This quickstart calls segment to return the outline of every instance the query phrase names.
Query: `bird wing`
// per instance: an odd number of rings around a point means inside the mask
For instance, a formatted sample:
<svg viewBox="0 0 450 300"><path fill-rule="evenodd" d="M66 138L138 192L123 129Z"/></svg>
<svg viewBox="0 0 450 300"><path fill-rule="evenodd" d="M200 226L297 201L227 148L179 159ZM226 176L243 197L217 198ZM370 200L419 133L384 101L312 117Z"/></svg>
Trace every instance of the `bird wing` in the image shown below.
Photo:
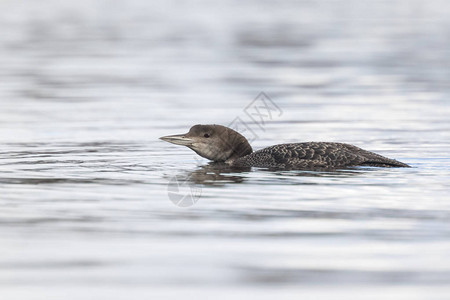
<svg viewBox="0 0 450 300"><path fill-rule="evenodd" d="M349 144L340 143L318 142L306 142L302 143L281 144L272 146L262 149L240 158L235 161L235 166L243 166L269 168L298 169L332 169L360 165L390 167L409 167L409 166L396 160L390 159L385 157Z"/></svg>
<svg viewBox="0 0 450 300"><path fill-rule="evenodd" d="M337 143L310 142L306 143L299 143L275 145L261 150L261 154L268 155L272 158L274 165L284 165L284 167L299 168L310 168L319 167L334 168L343 166L356 165L363 163L366 159L366 158Z"/></svg>

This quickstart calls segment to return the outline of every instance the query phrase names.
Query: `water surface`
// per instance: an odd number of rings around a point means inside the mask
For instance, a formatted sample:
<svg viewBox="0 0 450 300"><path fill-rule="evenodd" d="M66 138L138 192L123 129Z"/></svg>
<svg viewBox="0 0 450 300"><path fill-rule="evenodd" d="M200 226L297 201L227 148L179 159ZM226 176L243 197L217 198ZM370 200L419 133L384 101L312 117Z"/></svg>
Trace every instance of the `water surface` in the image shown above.
<svg viewBox="0 0 450 300"><path fill-rule="evenodd" d="M361 299L446 299L450 291L450 204L449 200L450 94L450 21L447 1L284 1L224 1L218 4L206 1L123 1L29 2L9 0L0 2L0 206L0 289L4 299L84 299L146 297L179 299L182 294L208 299L252 298ZM160 136L186 132L191 125L199 123L231 124L237 118L251 130L245 133L255 149L283 142L310 141L347 142L412 165L409 169L358 168L328 172L268 172L260 169L241 173L209 170L207 162L188 149L157 140ZM244 112L262 90L281 109L262 125ZM187 208L176 206L172 200L192 193L196 204ZM191 178L176 189L174 178Z"/></svg>

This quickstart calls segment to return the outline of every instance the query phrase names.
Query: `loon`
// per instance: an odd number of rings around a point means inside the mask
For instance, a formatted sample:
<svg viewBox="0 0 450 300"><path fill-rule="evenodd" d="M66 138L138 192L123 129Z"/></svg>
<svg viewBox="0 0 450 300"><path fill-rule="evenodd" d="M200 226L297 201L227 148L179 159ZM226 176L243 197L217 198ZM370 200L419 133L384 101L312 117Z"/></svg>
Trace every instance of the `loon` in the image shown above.
<svg viewBox="0 0 450 300"><path fill-rule="evenodd" d="M191 127L188 133L161 137L160 139L174 144L186 146L194 151L200 156L216 162L223 162L233 167L242 168L255 167L275 169L301 170L324 169L335 169L356 166L395 167L411 167L406 164L357 147L349 144L332 142L311 142L280 144L268 147L254 152L246 138L234 130L221 125L195 125Z"/></svg>

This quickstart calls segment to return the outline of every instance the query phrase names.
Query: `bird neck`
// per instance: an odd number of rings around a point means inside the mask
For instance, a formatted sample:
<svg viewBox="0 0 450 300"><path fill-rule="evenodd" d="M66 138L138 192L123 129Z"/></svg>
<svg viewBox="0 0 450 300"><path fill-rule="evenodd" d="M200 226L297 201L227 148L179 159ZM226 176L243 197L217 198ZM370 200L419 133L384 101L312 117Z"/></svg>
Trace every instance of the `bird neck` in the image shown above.
<svg viewBox="0 0 450 300"><path fill-rule="evenodd" d="M249 143L245 137L241 136L242 138L239 139L233 148L231 154L226 161L227 163L231 163L235 160L241 157L243 157L253 152L253 150Z"/></svg>

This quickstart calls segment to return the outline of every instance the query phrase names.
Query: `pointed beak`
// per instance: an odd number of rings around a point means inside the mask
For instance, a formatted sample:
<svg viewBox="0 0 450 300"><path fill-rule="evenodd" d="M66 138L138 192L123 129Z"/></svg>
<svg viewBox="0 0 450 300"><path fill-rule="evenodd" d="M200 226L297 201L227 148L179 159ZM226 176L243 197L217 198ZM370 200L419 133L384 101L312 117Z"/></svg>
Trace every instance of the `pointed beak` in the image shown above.
<svg viewBox="0 0 450 300"><path fill-rule="evenodd" d="M194 141L193 139L185 137L186 134L181 134L177 135L173 135L160 137L161 140L178 145L182 145L186 146L190 145L195 142Z"/></svg>

